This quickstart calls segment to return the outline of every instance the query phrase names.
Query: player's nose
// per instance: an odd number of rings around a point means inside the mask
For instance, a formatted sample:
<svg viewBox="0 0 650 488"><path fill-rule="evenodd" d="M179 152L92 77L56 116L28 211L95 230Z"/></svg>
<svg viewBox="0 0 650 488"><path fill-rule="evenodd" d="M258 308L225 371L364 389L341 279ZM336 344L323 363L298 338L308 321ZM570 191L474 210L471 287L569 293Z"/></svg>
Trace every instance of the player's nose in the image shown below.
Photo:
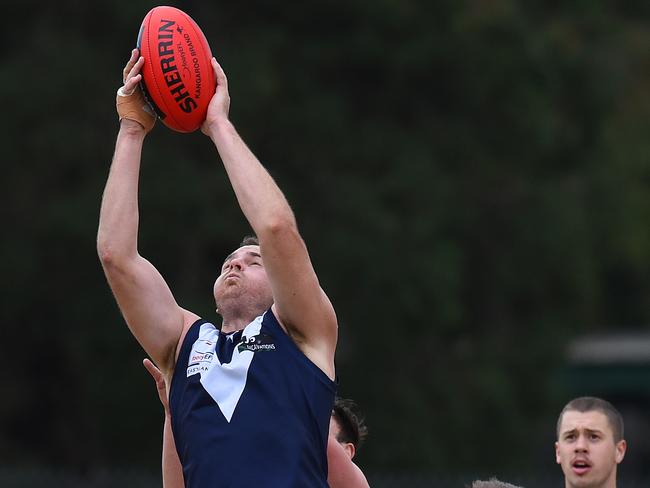
<svg viewBox="0 0 650 488"><path fill-rule="evenodd" d="M230 261L230 265L231 269L235 269L239 270L243 269L243 260L239 258L234 258Z"/></svg>
<svg viewBox="0 0 650 488"><path fill-rule="evenodd" d="M583 452L587 450L587 446L588 444L585 437L586 436L580 435L577 440L575 446L575 451L578 452Z"/></svg>

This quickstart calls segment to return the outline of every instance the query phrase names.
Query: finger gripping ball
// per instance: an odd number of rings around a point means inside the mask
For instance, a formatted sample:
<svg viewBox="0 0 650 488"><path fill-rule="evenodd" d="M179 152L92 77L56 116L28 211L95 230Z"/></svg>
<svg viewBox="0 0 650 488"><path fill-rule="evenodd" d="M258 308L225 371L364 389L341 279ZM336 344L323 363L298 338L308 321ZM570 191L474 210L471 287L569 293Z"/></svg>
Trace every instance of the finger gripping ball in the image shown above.
<svg viewBox="0 0 650 488"><path fill-rule="evenodd" d="M169 6L158 6L149 11L143 21L138 35L137 46L145 60L142 70L142 88L146 97L163 123L173 130L180 132L191 132L197 130L205 120L208 106L216 87L215 75L211 63L212 54L208 42L200 28L189 15L179 9Z"/></svg>

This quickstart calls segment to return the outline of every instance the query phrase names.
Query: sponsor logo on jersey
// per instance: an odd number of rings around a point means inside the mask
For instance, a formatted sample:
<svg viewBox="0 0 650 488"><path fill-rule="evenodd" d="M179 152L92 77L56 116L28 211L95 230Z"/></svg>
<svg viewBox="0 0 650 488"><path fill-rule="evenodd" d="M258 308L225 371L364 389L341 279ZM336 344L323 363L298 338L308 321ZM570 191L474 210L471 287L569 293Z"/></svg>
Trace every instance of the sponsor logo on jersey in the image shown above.
<svg viewBox="0 0 650 488"><path fill-rule="evenodd" d="M214 342L200 339L195 342L190 354L186 375L188 377L195 374L207 371L215 356L214 349Z"/></svg>
<svg viewBox="0 0 650 488"><path fill-rule="evenodd" d="M237 346L239 352L248 351L254 352L261 351L272 351L276 349L273 337L267 334L260 333L260 334L247 338L246 336L242 336L241 342Z"/></svg>

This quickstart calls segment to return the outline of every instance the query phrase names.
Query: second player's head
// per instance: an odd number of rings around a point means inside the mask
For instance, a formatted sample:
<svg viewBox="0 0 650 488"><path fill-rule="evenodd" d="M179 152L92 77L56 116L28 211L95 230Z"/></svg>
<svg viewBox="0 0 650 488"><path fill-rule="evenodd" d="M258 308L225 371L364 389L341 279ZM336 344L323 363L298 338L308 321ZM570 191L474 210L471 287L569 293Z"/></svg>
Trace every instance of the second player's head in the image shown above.
<svg viewBox="0 0 650 488"><path fill-rule="evenodd" d="M343 446L350 458L353 458L367 436L367 428L363 419L358 416L354 411L355 405L352 400L337 397L334 404L330 421L330 435L334 436L339 443Z"/></svg>
<svg viewBox="0 0 650 488"><path fill-rule="evenodd" d="M565 488L615 488L617 465L623 460L626 449L622 416L609 402L595 397L580 397L569 402L560 413L557 424L556 461L561 467L565 477Z"/></svg>

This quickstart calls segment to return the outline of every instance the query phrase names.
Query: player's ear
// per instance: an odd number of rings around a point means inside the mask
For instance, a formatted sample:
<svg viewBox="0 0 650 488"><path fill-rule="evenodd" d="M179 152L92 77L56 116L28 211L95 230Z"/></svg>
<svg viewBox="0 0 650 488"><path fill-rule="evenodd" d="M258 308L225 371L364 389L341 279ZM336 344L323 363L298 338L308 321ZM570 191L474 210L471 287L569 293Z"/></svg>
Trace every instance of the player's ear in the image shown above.
<svg viewBox="0 0 650 488"><path fill-rule="evenodd" d="M352 443L346 442L348 443L343 443L341 444L344 449L350 458L351 459L353 459L355 455L356 451L354 444Z"/></svg>
<svg viewBox="0 0 650 488"><path fill-rule="evenodd" d="M627 446L625 440L620 440L616 445L616 452L615 459L617 464L621 463L625 455Z"/></svg>
<svg viewBox="0 0 650 488"><path fill-rule="evenodd" d="M559 449L559 442L555 442L555 446L556 462L557 464L561 464L560 454Z"/></svg>

